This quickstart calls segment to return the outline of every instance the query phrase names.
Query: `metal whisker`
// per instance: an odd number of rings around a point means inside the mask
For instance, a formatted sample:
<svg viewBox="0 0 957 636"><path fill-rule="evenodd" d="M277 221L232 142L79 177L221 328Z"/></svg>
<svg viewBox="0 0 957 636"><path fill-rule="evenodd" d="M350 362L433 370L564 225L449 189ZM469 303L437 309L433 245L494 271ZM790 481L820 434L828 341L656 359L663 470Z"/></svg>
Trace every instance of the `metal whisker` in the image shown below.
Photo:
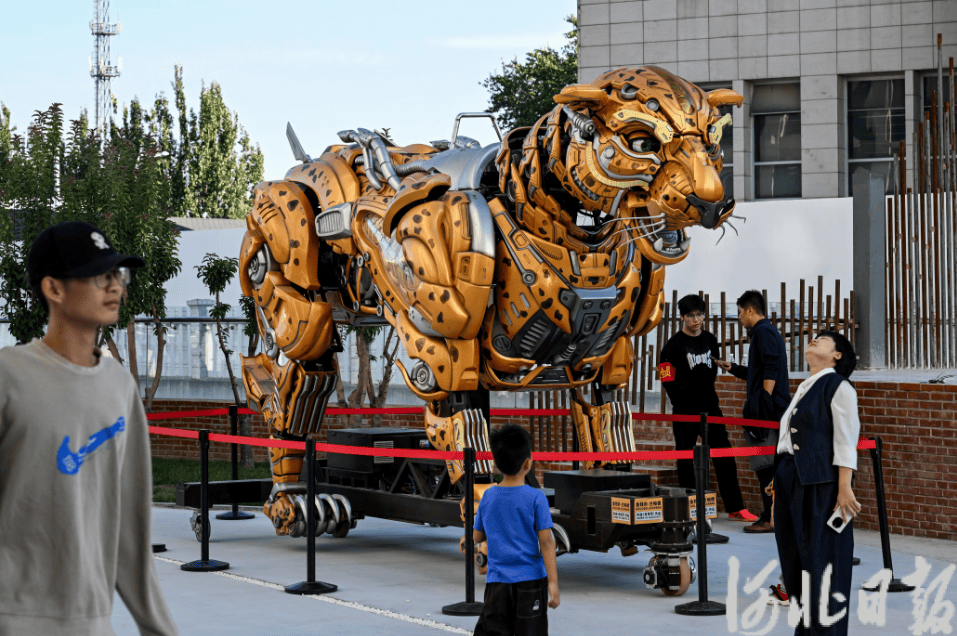
<svg viewBox="0 0 957 636"><path fill-rule="evenodd" d="M729 226L734 231L737 236L740 236L736 228L729 221L725 221L721 228L722 229L722 233L715 245L718 245L724 237L726 233L726 227L724 226Z"/></svg>
<svg viewBox="0 0 957 636"><path fill-rule="evenodd" d="M661 229L667 225L663 220L658 222L649 224L641 226L638 230L648 231L649 229L652 233L656 233ZM622 233L630 232L635 230L637 228L631 227L619 230L618 230L610 234L609 236L613 236Z"/></svg>

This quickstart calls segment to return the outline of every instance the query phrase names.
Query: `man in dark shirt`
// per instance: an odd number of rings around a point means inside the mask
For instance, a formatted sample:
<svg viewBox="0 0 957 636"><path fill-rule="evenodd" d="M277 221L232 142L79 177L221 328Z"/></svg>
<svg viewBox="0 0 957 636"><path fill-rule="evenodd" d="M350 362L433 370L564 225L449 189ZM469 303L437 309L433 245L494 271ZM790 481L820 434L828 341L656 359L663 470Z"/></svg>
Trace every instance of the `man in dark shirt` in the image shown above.
<svg viewBox="0 0 957 636"><path fill-rule="evenodd" d="M747 381L747 396L743 411L743 418L779 422L790 401L786 352L784 342L779 332L766 317L766 305L763 295L754 289L744 293L737 301L739 323L747 329L750 342L748 353L748 367L720 360L717 365L739 378ZM773 455L750 457L750 466L758 478L764 508L758 520L743 530L753 533L773 532L771 517L772 497L765 492L773 477ZM778 439L777 427L773 428L744 427L744 437L749 446L776 446Z"/></svg>
<svg viewBox="0 0 957 636"><path fill-rule="evenodd" d="M715 387L717 368L714 362L720 355L717 341L713 334L703 329L705 304L699 295L687 295L677 303L683 327L663 347L660 358L659 375L672 404L674 414L695 415L705 412L712 416L722 416ZM712 458L720 494L730 519L742 521L754 521L759 519L745 508L738 483L735 457ZM696 422L673 422L676 450L689 450L694 448L700 433L700 424ZM677 460L679 486L686 488L695 488L696 482L692 459ZM730 444L725 425L708 424L708 441L711 448L729 448Z"/></svg>

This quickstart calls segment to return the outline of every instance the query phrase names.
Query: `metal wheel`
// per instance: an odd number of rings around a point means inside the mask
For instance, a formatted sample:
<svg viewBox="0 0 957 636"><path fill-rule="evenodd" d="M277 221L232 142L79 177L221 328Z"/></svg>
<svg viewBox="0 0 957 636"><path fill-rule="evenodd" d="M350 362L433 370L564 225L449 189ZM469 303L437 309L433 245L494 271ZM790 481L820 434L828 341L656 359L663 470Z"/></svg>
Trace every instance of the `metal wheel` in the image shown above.
<svg viewBox="0 0 957 636"><path fill-rule="evenodd" d="M692 572L687 557L681 557L679 562L680 580L679 588L662 587L661 590L665 595L670 597L683 595L689 589L692 579Z"/></svg>

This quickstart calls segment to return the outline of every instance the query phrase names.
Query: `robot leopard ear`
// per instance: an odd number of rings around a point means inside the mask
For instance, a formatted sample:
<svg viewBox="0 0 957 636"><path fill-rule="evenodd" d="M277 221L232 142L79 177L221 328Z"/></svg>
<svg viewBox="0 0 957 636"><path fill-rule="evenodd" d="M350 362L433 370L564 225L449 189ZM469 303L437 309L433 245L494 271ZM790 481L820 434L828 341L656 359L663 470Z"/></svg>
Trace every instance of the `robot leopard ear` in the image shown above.
<svg viewBox="0 0 957 636"><path fill-rule="evenodd" d="M607 102L609 98L608 94L602 89L590 84L575 84L564 87L559 94L554 96L554 101L559 104L584 104L596 109L603 107Z"/></svg>
<svg viewBox="0 0 957 636"><path fill-rule="evenodd" d="M740 106L743 101L743 96L733 90L727 89L716 89L707 93L708 104L713 107L717 107L728 104Z"/></svg>

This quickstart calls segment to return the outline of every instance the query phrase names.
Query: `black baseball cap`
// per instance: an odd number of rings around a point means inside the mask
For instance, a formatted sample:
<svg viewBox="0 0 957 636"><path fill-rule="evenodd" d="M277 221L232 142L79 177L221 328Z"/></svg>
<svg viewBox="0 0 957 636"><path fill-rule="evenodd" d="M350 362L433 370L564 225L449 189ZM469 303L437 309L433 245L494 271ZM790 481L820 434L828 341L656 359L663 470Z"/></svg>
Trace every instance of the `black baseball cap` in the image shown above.
<svg viewBox="0 0 957 636"><path fill-rule="evenodd" d="M56 278L82 278L99 275L118 267L141 267L145 262L139 257L119 254L104 233L94 225L80 221L59 223L42 231L31 246L27 258L27 274L30 284L37 284L46 276L52 276Z"/></svg>

